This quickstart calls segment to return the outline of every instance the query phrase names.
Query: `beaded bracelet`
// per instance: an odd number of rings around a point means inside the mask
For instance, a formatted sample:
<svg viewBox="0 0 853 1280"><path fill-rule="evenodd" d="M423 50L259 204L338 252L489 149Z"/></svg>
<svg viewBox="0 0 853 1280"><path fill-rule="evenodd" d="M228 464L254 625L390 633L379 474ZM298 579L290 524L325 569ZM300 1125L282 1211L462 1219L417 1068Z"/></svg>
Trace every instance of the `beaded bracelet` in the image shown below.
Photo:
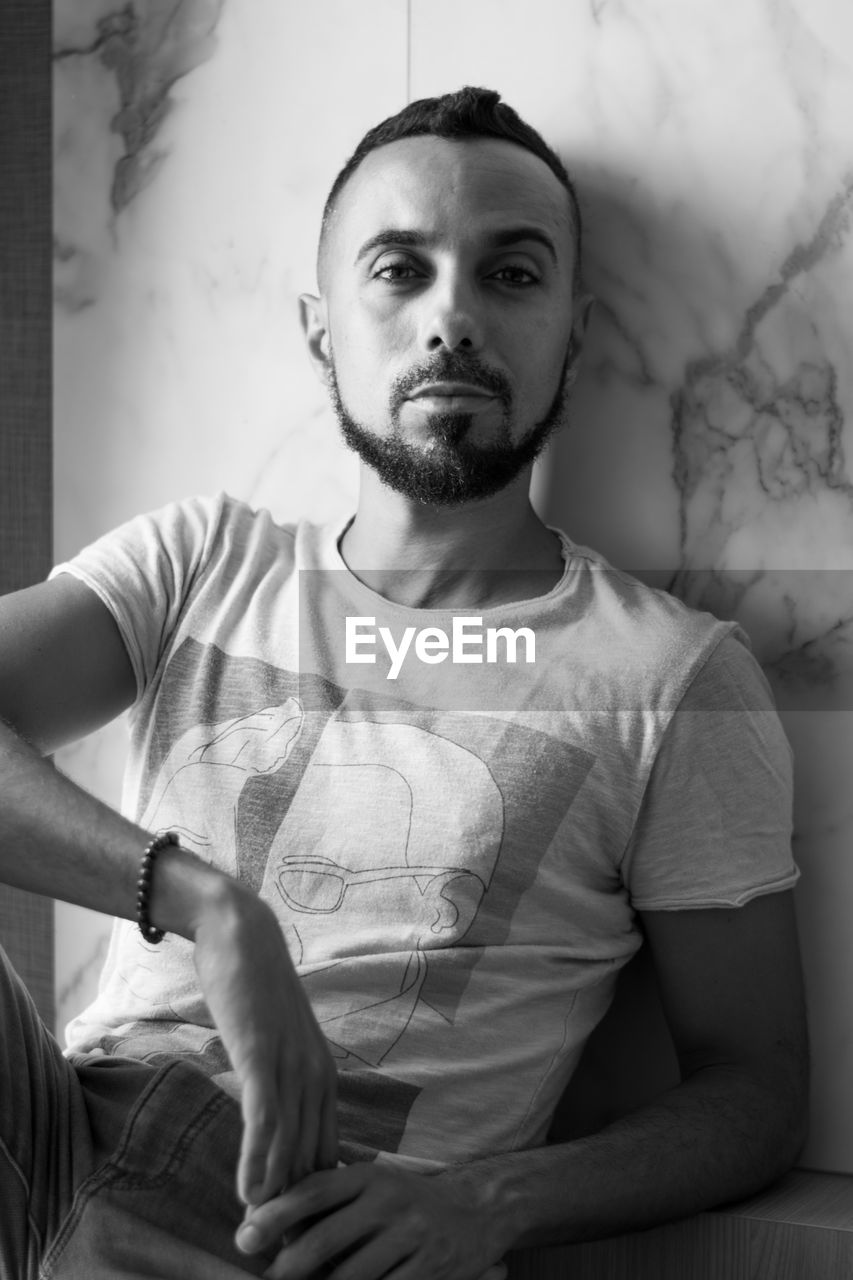
<svg viewBox="0 0 853 1280"><path fill-rule="evenodd" d="M151 884L153 872L153 865L159 852L170 845L178 846L180 842L177 834L173 831L167 831L152 838L143 853L137 885L137 916L138 926L145 940L150 943L157 944L163 940L166 932L156 927L151 923L149 913Z"/></svg>

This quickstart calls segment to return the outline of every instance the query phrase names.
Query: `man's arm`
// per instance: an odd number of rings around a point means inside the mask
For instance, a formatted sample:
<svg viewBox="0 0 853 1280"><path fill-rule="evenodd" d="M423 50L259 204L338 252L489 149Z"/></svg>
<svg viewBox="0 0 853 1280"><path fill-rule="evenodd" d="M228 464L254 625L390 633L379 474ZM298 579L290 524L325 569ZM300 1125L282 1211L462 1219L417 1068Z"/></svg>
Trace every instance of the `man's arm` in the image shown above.
<svg viewBox="0 0 853 1280"><path fill-rule="evenodd" d="M808 1084L808 1052L803 990L791 891L759 897L742 908L645 913L643 923L659 977L664 1008L681 1064L683 1082L655 1101L589 1137L538 1152L489 1161L447 1174L452 1184L473 1186L478 1173L484 1173L487 1199L513 1219L515 1244L585 1240L650 1226L753 1193L792 1167L805 1139ZM528 1161L542 1160L534 1191Z"/></svg>
<svg viewBox="0 0 853 1280"><path fill-rule="evenodd" d="M139 864L150 835L63 777L43 755L105 723L131 704L136 689L131 665L115 620L93 592L70 575L0 598L0 882L134 920ZM203 993L243 1086L244 1135L238 1185L243 1198L258 1202L311 1170L331 1167L336 1160L335 1071L327 1046L305 998L273 913L254 893L185 852L172 849L157 860L150 906L152 923L195 942L195 960ZM271 987L270 973L282 975Z"/></svg>
<svg viewBox="0 0 853 1280"><path fill-rule="evenodd" d="M281 1253L269 1276L308 1277L320 1261L349 1250L348 1262L332 1273L336 1280L377 1280L396 1250L403 1262L399 1280L472 1280L510 1249L539 1243L575 1242L648 1227L754 1192L792 1166L804 1139L807 1092L807 1045L802 985L791 893L760 896L742 908L647 912L642 919L659 975L665 1009L682 1066L683 1082L654 1102L589 1137L568 1143L476 1161L427 1179L369 1165L314 1175L279 1199L246 1215L260 1229L255 1244L270 1247L284 1232L317 1213L326 1216Z"/></svg>

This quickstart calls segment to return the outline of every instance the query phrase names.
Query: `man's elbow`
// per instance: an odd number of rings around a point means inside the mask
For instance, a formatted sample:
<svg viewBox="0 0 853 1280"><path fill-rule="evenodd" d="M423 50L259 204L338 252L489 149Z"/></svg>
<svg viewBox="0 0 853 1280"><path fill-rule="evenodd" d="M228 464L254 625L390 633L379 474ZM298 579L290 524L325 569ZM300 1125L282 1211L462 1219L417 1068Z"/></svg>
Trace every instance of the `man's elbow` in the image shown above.
<svg viewBox="0 0 853 1280"><path fill-rule="evenodd" d="M753 1076L760 1088L764 1101L763 1110L765 1118L764 1139L758 1146L764 1157L757 1162L762 1166L761 1175L765 1185L787 1173L801 1157L808 1135L809 1113L809 1058L807 1042L804 1036L800 1043L775 1050L770 1060L755 1066Z"/></svg>
<svg viewBox="0 0 853 1280"><path fill-rule="evenodd" d="M809 1126L810 1077L808 1047L804 1046L802 1052L792 1064L787 1092L787 1130L782 1159L784 1167L780 1170L780 1174L788 1171L800 1159L808 1137Z"/></svg>
<svg viewBox="0 0 853 1280"><path fill-rule="evenodd" d="M809 1063L807 1045L804 1039L775 1045L772 1051L704 1063L692 1078L710 1080L707 1071L716 1079L710 1090L716 1113L716 1131L724 1142L727 1190L723 1199L741 1200L759 1192L788 1172L801 1157L808 1133L809 1087ZM683 1080L692 1077L682 1064Z"/></svg>

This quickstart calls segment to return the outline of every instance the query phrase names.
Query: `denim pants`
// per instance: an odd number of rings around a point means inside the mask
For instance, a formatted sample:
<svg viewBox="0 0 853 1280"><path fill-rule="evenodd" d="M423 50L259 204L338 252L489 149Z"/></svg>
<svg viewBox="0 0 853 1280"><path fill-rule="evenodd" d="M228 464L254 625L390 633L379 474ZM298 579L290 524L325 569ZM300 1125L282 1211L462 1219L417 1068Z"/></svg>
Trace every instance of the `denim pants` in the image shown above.
<svg viewBox="0 0 853 1280"><path fill-rule="evenodd" d="M229 1280L263 1273L275 1254L246 1256L237 1251L233 1237L243 1213L235 1192L235 1175L241 1132L239 1106L193 1065L177 1060L161 1065L110 1057L66 1059L41 1022L29 995L0 947L0 1280Z"/></svg>

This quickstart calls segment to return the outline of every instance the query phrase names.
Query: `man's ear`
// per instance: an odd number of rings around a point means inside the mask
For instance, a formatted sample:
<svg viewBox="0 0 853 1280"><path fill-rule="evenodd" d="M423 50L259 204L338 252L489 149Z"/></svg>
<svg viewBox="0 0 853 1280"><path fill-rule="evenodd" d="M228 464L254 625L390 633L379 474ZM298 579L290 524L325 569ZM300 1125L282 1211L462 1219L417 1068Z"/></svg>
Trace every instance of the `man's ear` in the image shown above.
<svg viewBox="0 0 853 1280"><path fill-rule="evenodd" d="M577 375L589 323L595 304L594 296L587 294L580 294L573 300L573 319L569 350L569 361L567 375L569 386L573 383Z"/></svg>
<svg viewBox="0 0 853 1280"><path fill-rule="evenodd" d="M591 316L595 306L596 301L593 295L582 293L573 302L573 315L572 338L574 348L579 352L584 343Z"/></svg>
<svg viewBox="0 0 853 1280"><path fill-rule="evenodd" d="M330 368L330 345L326 304L322 298L306 293L298 296L300 321L305 338L310 359L321 382L327 384Z"/></svg>

